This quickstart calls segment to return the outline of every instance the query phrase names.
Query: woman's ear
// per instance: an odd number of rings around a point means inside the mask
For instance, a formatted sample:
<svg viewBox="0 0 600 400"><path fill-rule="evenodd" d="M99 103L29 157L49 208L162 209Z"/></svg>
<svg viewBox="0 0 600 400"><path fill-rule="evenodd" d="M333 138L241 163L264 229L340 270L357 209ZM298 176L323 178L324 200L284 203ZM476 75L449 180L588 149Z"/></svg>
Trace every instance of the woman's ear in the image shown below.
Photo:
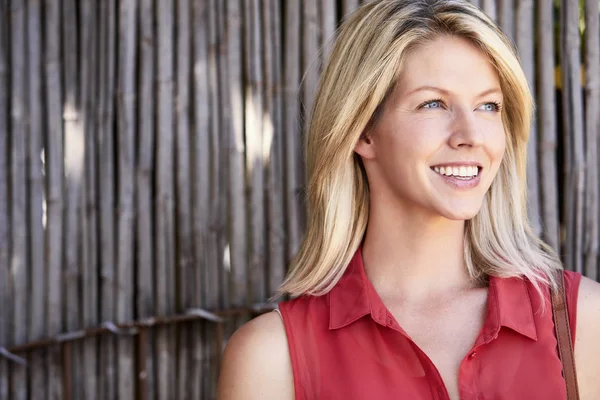
<svg viewBox="0 0 600 400"><path fill-rule="evenodd" d="M364 132L359 139L355 146L354 151L364 159L371 159L375 157L375 151L374 146L373 139L370 133Z"/></svg>

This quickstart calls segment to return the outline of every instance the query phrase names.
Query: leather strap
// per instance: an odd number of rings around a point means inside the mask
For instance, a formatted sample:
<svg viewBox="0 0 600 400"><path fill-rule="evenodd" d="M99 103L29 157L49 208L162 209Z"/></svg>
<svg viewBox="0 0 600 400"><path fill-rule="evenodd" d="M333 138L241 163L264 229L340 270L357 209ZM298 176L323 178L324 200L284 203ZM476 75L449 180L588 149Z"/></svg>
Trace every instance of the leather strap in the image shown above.
<svg viewBox="0 0 600 400"><path fill-rule="evenodd" d="M558 290L552 292L551 298L556 336L559 354L562 363L563 373L566 385L567 396L567 400L579 400L579 395L577 379L572 342L571 333L569 322L563 270L559 270L556 274L558 286Z"/></svg>

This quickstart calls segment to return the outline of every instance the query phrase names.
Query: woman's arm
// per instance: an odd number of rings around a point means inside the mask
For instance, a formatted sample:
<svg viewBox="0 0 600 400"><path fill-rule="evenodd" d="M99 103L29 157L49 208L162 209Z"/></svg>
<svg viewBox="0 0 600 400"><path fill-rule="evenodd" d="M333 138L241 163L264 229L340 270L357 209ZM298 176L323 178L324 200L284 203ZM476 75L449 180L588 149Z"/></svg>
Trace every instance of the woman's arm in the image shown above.
<svg viewBox="0 0 600 400"><path fill-rule="evenodd" d="M576 339L574 352L580 395L581 400L587 400L600 399L600 283L599 283L583 276L580 285L577 306Z"/></svg>
<svg viewBox="0 0 600 400"><path fill-rule="evenodd" d="M218 400L234 400L275 399L279 400L294 399L293 374L284 325L279 315L273 312L263 315L249 322L240 328L230 339L225 350L219 379Z"/></svg>

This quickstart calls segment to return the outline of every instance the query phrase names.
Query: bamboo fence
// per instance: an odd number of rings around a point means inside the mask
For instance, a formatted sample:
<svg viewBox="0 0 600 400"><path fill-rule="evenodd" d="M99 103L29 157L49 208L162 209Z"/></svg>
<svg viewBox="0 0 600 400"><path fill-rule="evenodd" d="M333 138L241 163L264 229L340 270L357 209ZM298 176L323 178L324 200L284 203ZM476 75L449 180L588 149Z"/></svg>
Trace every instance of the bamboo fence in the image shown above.
<svg viewBox="0 0 600 400"><path fill-rule="evenodd" d="M273 307L265 302L282 282L288 262L297 250L305 226L302 136L322 65L327 59L338 23L364 0L0 0L0 399L214 399L221 352L226 339L241 323ZM600 33L598 0L474 0L498 23L516 45L538 107L528 151L529 209L534 228L563 257L566 267L598 280L600 235L599 175Z"/></svg>

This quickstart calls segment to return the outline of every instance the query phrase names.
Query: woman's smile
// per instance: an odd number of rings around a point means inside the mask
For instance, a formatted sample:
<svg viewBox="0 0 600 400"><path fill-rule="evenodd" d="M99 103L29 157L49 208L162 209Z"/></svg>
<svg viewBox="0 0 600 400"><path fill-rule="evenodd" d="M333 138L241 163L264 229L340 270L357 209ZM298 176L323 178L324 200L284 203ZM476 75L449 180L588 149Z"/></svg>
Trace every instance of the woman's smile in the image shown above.
<svg viewBox="0 0 600 400"><path fill-rule="evenodd" d="M476 187L480 184L483 167L479 163L473 162L467 162L465 163L445 163L436 165L430 168L441 180L443 182L457 189L471 189Z"/></svg>
<svg viewBox="0 0 600 400"><path fill-rule="evenodd" d="M443 175L439 172L433 171L433 172L439 179L452 187L456 189L472 189L478 186L481 181L480 175L472 175L465 176L449 174L451 175ZM466 167L460 167L464 169Z"/></svg>

